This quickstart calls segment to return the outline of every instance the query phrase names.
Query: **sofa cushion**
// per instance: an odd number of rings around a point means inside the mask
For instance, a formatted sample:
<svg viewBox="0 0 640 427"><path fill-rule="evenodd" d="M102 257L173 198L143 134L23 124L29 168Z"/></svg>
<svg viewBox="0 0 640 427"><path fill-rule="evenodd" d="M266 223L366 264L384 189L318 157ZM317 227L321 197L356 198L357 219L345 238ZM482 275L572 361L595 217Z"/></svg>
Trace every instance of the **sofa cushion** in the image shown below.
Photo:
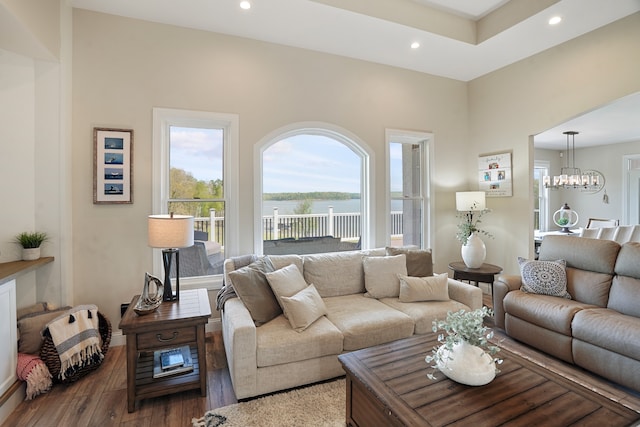
<svg viewBox="0 0 640 427"><path fill-rule="evenodd" d="M555 296L566 298L572 298L567 291L567 284L565 268L566 264L564 260L550 261L533 261L527 260L518 256L518 262L520 267L522 279L522 291L530 293Z"/></svg>
<svg viewBox="0 0 640 427"><path fill-rule="evenodd" d="M314 322L327 313L327 309L320 296L317 292L313 284L312 284L290 297L282 296L280 298L283 310L293 329L298 332L302 332Z"/></svg>
<svg viewBox="0 0 640 427"><path fill-rule="evenodd" d="M449 300L448 287L448 273L444 273L433 276L425 277L414 277L399 275L400 283L399 301L404 303L426 301L445 301Z"/></svg>
<svg viewBox="0 0 640 427"><path fill-rule="evenodd" d="M365 296L372 298L399 297L400 283L399 275L407 275L406 260L406 256L402 253L401 255L381 257L363 257L363 265L366 291Z"/></svg>
<svg viewBox="0 0 640 427"><path fill-rule="evenodd" d="M292 254L286 255L270 255L266 256L271 262L273 265L275 271L289 265L295 264L302 273L303 269L303 259L300 255Z"/></svg>
<svg viewBox="0 0 640 427"><path fill-rule="evenodd" d="M408 337L413 334L414 326L413 320L408 316L375 299L365 297L361 294L325 298L324 301L328 312L327 317L342 333L344 337L344 351L351 351L360 349Z"/></svg>
<svg viewBox="0 0 640 427"><path fill-rule="evenodd" d="M402 302L397 298L384 298L379 301L411 317L414 323L414 334L424 334L432 332L432 322L437 319L445 319L448 312L455 312L462 309L469 311L469 307L455 300L418 302L406 303Z"/></svg>
<svg viewBox="0 0 640 427"><path fill-rule="evenodd" d="M608 308L615 310L623 314L640 318L640 279L624 276L614 276L608 303Z"/></svg>
<svg viewBox="0 0 640 427"><path fill-rule="evenodd" d="M504 312L530 323L571 337L571 323L576 313L586 308L595 308L595 306L568 299L545 295L539 295L527 293L519 290L508 292L503 301Z"/></svg>
<svg viewBox="0 0 640 427"><path fill-rule="evenodd" d="M566 267L567 285L567 290L574 300L603 307L607 306L613 276L609 274L582 270L574 268Z"/></svg>
<svg viewBox="0 0 640 427"><path fill-rule="evenodd" d="M265 273L273 272L274 268L270 260L265 257L237 270L231 271L227 274L237 295L247 308L256 326L259 326L271 320L281 314L282 310L276 299L266 278Z"/></svg>
<svg viewBox="0 0 640 427"><path fill-rule="evenodd" d="M632 277L640 279L640 264L637 259L640 259L640 242L630 242L623 244L616 260L615 269L615 273L619 275Z"/></svg>
<svg viewBox="0 0 640 427"><path fill-rule="evenodd" d="M329 355L339 355L342 351L343 337L341 332L325 317L321 317L302 332L297 332L293 330L288 320L282 315L256 329L257 361L257 367L271 366L311 359Z"/></svg>
<svg viewBox="0 0 640 427"><path fill-rule="evenodd" d="M604 308L598 308L596 309L584 310L576 314L572 324L573 336L577 339L634 359L640 361L640 318L624 315L612 310Z"/></svg>
<svg viewBox="0 0 640 427"><path fill-rule="evenodd" d="M304 255L304 277L307 283L313 283L319 293L323 298L333 296L361 293L365 291L364 284L364 276L362 264L362 253L358 252L334 252L336 253Z"/></svg>
<svg viewBox="0 0 640 427"><path fill-rule="evenodd" d="M386 247L386 255L391 256L402 254L406 256L407 275L417 277L433 276L433 269L432 254L430 250L424 250L412 248L396 247Z"/></svg>
<svg viewBox="0 0 640 427"><path fill-rule="evenodd" d="M265 273L266 278L279 304L283 309L282 297L290 297L305 289L308 285L305 281L298 267L293 263L275 271ZM287 313L284 310L284 316L287 317Z"/></svg>
<svg viewBox="0 0 640 427"><path fill-rule="evenodd" d="M608 240L580 238L568 236L549 235L545 237L540 248L539 256L539 260L547 261L551 261L559 259L564 259L568 267L576 268L584 270L608 274L613 274L617 256L620 249L620 245L614 241Z"/></svg>

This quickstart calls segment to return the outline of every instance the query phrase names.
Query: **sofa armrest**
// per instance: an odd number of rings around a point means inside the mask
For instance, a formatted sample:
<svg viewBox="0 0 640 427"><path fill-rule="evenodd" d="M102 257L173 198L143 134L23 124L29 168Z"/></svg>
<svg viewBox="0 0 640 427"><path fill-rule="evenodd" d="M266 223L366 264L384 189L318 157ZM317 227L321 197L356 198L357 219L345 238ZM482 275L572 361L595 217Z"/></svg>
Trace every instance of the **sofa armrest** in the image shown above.
<svg viewBox="0 0 640 427"><path fill-rule="evenodd" d="M448 290L450 298L466 305L472 310L478 309L482 308L482 290L475 286L456 280L449 278L448 281Z"/></svg>
<svg viewBox="0 0 640 427"><path fill-rule="evenodd" d="M221 314L224 345L230 375L237 399L255 395L257 384L257 350L256 327L247 308L238 297L227 300Z"/></svg>
<svg viewBox="0 0 640 427"><path fill-rule="evenodd" d="M508 292L521 289L521 276L513 275L498 275L493 285L493 295L492 297L493 301L494 321L496 326L505 329L505 312L504 310L503 301Z"/></svg>

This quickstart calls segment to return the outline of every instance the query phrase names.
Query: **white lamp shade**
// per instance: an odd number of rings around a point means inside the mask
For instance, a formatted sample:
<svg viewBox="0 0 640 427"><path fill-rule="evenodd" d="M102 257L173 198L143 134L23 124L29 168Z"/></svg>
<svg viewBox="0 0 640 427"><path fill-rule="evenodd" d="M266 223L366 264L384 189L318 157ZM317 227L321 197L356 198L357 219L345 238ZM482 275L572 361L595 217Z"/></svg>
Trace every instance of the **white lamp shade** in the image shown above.
<svg viewBox="0 0 640 427"><path fill-rule="evenodd" d="M148 246L155 248L183 248L193 246L194 242L194 217L183 215L168 215L150 215L148 218Z"/></svg>
<svg viewBox="0 0 640 427"><path fill-rule="evenodd" d="M468 192L456 192L456 211L481 211L486 209L486 193L483 191L472 191Z"/></svg>

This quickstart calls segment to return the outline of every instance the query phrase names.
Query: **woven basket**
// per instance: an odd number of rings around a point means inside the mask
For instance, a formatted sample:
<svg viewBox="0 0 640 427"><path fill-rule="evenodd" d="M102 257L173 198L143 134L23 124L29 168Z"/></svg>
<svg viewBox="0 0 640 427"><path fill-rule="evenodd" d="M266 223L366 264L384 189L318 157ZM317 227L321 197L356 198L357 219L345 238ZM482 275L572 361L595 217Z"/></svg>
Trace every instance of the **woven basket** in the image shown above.
<svg viewBox="0 0 640 427"><path fill-rule="evenodd" d="M52 379L54 383L71 383L76 381L92 371L98 368L104 359L91 362L84 365L76 369L69 369L66 373L64 380L60 378L61 365L61 361L48 329L43 332L44 339L40 352L40 357L45 363L53 377ZM99 332L102 339L102 350L103 356L106 356L111 340L112 329L110 321L98 310L98 318L99 322L98 327Z"/></svg>

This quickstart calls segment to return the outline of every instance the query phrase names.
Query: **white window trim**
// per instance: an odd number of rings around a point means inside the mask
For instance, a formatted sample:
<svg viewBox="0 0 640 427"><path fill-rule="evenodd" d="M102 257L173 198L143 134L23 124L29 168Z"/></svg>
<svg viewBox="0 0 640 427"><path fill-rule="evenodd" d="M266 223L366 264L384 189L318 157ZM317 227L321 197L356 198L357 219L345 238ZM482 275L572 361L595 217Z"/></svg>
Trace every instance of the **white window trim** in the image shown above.
<svg viewBox="0 0 640 427"><path fill-rule="evenodd" d="M539 183L539 189L541 198L540 202L539 223L539 231L543 232L548 231L549 227L549 189L544 187L541 179ZM545 169L547 174L551 173L550 172L550 162L545 160L534 160L534 169Z"/></svg>
<svg viewBox="0 0 640 427"><path fill-rule="evenodd" d="M283 139L302 134L309 134L329 137L344 144L361 157L361 191L362 233L361 248L375 247L375 235L372 231L371 224L375 224L374 196L375 192L374 186L371 182L372 170L374 170L374 153L368 145L354 134L338 126L322 122L299 122L282 127L271 132L262 138L255 147L254 152L254 213L254 252L261 255L263 251L262 232L262 197L263 187L262 183L263 169L262 159L264 151L277 142Z"/></svg>
<svg viewBox="0 0 640 427"><path fill-rule="evenodd" d="M152 189L152 214L167 214L169 175L169 140L170 126L204 128L224 128L223 169L224 194L225 206L225 257L236 255L239 245L239 208L238 204L239 186L238 172L239 156L239 116L235 114L230 114L162 108L153 108ZM222 274L200 278L181 277L180 284L182 289L205 288L209 290L215 290L220 289L222 282ZM153 249L153 273L164 279L164 270L160 249Z"/></svg>
<svg viewBox="0 0 640 427"><path fill-rule="evenodd" d="M434 152L434 137L433 133L412 131L395 129L385 129L385 155L386 159L385 170L385 177L386 189L385 196L386 200L385 207L385 227L386 245L390 244L391 226L391 189L390 172L391 168L390 159L390 142L414 143L423 144L422 156L423 155L422 163L426 169L423 173L422 191L424 203L422 223L423 223L422 238L422 242L423 248L434 248L433 233L432 234L435 204L433 188Z"/></svg>

